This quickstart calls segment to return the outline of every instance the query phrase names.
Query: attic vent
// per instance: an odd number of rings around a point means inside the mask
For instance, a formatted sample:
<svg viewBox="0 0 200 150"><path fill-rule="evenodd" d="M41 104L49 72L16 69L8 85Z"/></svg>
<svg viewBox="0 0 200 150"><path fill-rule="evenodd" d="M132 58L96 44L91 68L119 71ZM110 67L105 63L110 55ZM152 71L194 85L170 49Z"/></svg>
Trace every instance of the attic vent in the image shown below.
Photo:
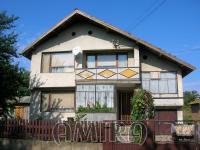
<svg viewBox="0 0 200 150"><path fill-rule="evenodd" d="M76 32L72 32L72 36L75 36L76 34Z"/></svg>
<svg viewBox="0 0 200 150"><path fill-rule="evenodd" d="M92 35L93 33L90 29L88 32L88 35Z"/></svg>

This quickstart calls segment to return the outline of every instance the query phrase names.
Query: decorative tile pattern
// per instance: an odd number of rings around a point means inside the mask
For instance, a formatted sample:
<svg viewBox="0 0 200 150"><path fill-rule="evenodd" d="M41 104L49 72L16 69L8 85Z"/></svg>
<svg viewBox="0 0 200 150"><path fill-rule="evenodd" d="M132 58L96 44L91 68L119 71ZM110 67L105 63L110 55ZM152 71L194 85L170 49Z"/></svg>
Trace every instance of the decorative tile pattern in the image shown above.
<svg viewBox="0 0 200 150"><path fill-rule="evenodd" d="M124 76L125 77L130 78L136 75L138 73L136 72L135 71L130 69L127 69L125 70L121 72L120 71L120 75Z"/></svg>
<svg viewBox="0 0 200 150"><path fill-rule="evenodd" d="M95 74L89 71L85 70L83 71L78 74L76 75L78 75L82 78L87 79L93 79L93 77L91 77Z"/></svg>
<svg viewBox="0 0 200 150"><path fill-rule="evenodd" d="M105 78L109 78L115 75L116 73L108 69L104 70L99 73L98 74L103 77Z"/></svg>

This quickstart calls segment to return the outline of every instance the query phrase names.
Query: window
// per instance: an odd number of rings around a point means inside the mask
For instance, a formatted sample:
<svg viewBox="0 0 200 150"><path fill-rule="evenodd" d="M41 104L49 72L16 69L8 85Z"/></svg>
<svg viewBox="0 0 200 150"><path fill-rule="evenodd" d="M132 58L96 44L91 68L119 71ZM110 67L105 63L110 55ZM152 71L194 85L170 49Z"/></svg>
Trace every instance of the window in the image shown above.
<svg viewBox="0 0 200 150"><path fill-rule="evenodd" d="M87 55L87 68L107 68L112 67L110 68L114 67L128 67L128 58L127 54L110 54L106 55L98 54L94 54L92 55ZM118 63L118 66L117 65Z"/></svg>
<svg viewBox="0 0 200 150"><path fill-rule="evenodd" d="M76 103L77 109L80 106L87 107L91 107L95 106L97 102L101 105L104 105L104 103L107 107L112 108L114 107L114 86L112 85L77 85L76 98Z"/></svg>
<svg viewBox="0 0 200 150"><path fill-rule="evenodd" d="M153 93L164 93L162 94L169 93L177 93L177 84L176 73L174 72L145 72L143 73L142 74L142 83L143 89L147 90Z"/></svg>
<svg viewBox="0 0 200 150"><path fill-rule="evenodd" d="M42 56L42 71L43 73L47 73L52 72L50 73L67 72L73 72L74 70L74 57L72 53L70 52L66 53L44 53Z"/></svg>
<svg viewBox="0 0 200 150"><path fill-rule="evenodd" d="M102 67L116 67L116 55L97 55L97 67L101 68Z"/></svg>
<svg viewBox="0 0 200 150"><path fill-rule="evenodd" d="M87 68L95 68L95 56L94 55L91 55L87 56Z"/></svg>
<svg viewBox="0 0 200 150"><path fill-rule="evenodd" d="M74 106L74 93L72 92L67 91L65 92L42 92L41 97L41 111L54 111L63 112L61 111L68 112L73 112Z"/></svg>
<svg viewBox="0 0 200 150"><path fill-rule="evenodd" d="M128 59L126 54L119 54L118 57L118 67L127 67L127 61Z"/></svg>

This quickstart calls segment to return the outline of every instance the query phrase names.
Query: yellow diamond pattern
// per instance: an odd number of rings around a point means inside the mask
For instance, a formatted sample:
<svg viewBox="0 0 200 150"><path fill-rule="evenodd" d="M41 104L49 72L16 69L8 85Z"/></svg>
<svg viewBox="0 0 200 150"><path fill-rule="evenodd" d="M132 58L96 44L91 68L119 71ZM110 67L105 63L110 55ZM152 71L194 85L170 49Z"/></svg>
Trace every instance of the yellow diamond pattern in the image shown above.
<svg viewBox="0 0 200 150"><path fill-rule="evenodd" d="M92 77L94 74L92 72L88 71L82 71L84 72L80 72L78 75L83 78L88 79L92 79Z"/></svg>
<svg viewBox="0 0 200 150"><path fill-rule="evenodd" d="M128 78L130 78L136 75L138 73L136 72L135 71L130 69L127 69L119 73L122 75Z"/></svg>
<svg viewBox="0 0 200 150"><path fill-rule="evenodd" d="M102 71L98 74L105 78L109 78L114 75L116 74L116 73L110 70L107 69Z"/></svg>

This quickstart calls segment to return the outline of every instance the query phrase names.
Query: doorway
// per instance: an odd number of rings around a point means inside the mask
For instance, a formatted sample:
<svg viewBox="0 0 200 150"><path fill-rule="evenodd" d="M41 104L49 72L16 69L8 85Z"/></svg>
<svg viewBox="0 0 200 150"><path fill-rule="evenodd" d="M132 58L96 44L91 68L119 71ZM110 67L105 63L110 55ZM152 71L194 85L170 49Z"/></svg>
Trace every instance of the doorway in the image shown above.
<svg viewBox="0 0 200 150"><path fill-rule="evenodd" d="M120 90L117 92L118 104L118 118L119 120L123 120L128 121L126 120L131 120L131 100L133 96L133 91Z"/></svg>

